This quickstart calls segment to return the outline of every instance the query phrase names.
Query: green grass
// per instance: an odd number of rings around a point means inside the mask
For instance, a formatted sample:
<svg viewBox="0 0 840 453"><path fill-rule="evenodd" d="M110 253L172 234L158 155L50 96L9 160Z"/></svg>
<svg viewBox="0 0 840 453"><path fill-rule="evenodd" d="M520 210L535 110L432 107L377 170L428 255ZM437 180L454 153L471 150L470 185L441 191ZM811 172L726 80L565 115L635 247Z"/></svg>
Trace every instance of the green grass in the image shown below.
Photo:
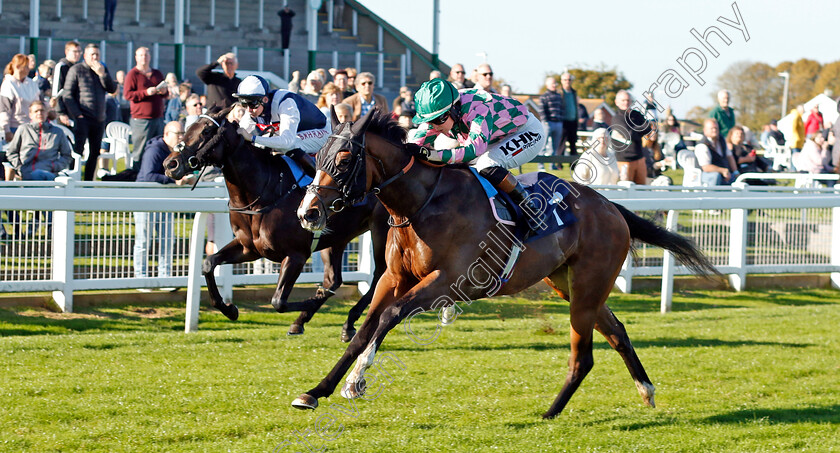
<svg viewBox="0 0 840 453"><path fill-rule="evenodd" d="M276 314L262 304L241 304L241 320L232 324L215 312L201 311L200 333L182 334L184 311L180 303L147 307L93 307L74 314L52 314L29 308L0 310L0 408L0 451L25 452L84 451L121 452L268 452L335 413L334 440L325 442L312 433L313 450L358 452L499 451L816 451L840 451L840 350L837 333L840 317L838 291L808 290L748 292L688 291L676 295L673 314L659 315L657 294L614 295L609 304L625 325L657 390L655 410L644 406L618 354L598 335L595 340L595 366L560 417L546 422L540 418L558 392L566 374L569 343L568 304L550 295L475 301L432 345L417 346L399 325L384 342L382 350L399 358L406 368L390 367L392 381L383 380L377 399L357 402L357 417L331 411L330 405L350 405L336 394L315 411L303 412L289 407L292 399L318 382L337 360L345 346L336 340L350 301L332 302L309 323L304 337L286 338L285 331L296 314ZM434 329L433 315L423 315L412 325L424 336Z"/></svg>

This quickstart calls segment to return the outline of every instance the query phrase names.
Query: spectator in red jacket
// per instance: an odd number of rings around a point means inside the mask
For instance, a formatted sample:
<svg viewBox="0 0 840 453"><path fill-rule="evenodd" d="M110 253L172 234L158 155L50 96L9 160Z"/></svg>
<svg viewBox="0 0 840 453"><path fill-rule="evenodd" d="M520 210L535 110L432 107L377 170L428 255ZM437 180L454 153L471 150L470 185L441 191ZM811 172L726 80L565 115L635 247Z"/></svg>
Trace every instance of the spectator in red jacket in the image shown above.
<svg viewBox="0 0 840 453"><path fill-rule="evenodd" d="M150 67L151 56L148 47L139 47L135 52L136 66L128 72L125 79L124 96L130 103L132 141L134 148L132 152L133 165L135 170L139 170L146 143L150 138L163 135L164 125L164 103L167 98L168 90L163 74L158 70Z"/></svg>
<svg viewBox="0 0 840 453"><path fill-rule="evenodd" d="M820 132L822 128L823 124L823 117L819 110L819 105L814 105L811 110L810 114L805 124L805 134L806 136Z"/></svg>

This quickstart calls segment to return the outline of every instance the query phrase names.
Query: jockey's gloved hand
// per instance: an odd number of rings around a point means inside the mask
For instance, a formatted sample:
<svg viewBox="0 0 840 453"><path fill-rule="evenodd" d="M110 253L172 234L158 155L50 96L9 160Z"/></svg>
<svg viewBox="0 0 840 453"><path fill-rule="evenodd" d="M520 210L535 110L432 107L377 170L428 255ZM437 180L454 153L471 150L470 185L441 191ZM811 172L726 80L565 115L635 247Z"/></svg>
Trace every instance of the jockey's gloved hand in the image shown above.
<svg viewBox="0 0 840 453"><path fill-rule="evenodd" d="M421 147L420 147L417 153L417 157L423 160L424 160L428 161L430 156L431 156L431 150L428 148L423 146Z"/></svg>
<svg viewBox="0 0 840 453"><path fill-rule="evenodd" d="M253 143L254 140L254 136L243 128L239 128L237 131L247 142L252 143Z"/></svg>

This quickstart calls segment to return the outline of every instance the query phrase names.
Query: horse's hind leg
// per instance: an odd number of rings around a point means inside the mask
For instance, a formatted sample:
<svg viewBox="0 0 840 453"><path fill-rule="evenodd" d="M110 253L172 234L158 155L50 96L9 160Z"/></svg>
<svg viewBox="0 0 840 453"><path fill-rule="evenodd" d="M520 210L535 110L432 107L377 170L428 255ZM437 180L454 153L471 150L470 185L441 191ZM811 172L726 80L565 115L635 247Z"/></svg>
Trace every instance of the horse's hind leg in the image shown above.
<svg viewBox="0 0 840 453"><path fill-rule="evenodd" d="M277 312L282 313L293 311L298 311L306 307L301 307L302 303L289 303L288 298L293 288L295 282L299 276L305 263L307 257L297 254L290 254L283 259L279 277L275 292L271 299L271 304ZM286 335L299 335L304 333L303 326L293 323Z"/></svg>
<svg viewBox="0 0 840 453"><path fill-rule="evenodd" d="M576 268L555 273L550 278L557 288L570 295L571 351L569 361L569 370L563 387L548 411L543 414L543 418L553 418L561 412L594 364L592 349L592 339L594 326L597 320L600 308L604 303L612 286L605 284L602 278L587 278L587 276L599 276L597 268L584 270L579 263ZM576 273L579 278L574 279Z"/></svg>
<svg viewBox="0 0 840 453"><path fill-rule="evenodd" d="M655 407L654 396L655 389L647 375L639 359L623 325L612 312L608 306L604 305L599 312L595 327L607 340L611 347L619 353L624 361L635 383L638 390L644 401L648 406Z"/></svg>

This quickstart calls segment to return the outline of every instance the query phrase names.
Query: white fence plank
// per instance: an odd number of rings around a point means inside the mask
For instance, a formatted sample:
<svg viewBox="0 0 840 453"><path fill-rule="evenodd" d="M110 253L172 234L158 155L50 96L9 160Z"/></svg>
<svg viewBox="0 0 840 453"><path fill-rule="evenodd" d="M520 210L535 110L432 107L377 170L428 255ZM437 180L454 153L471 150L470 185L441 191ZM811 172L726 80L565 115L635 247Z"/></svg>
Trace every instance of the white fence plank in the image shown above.
<svg viewBox="0 0 840 453"><path fill-rule="evenodd" d="M218 224L215 242L219 248L233 237L227 222L227 191L222 183L201 183L194 192L185 187L167 186L151 183L80 182L64 178L53 182L0 182L0 210L45 211L52 212L51 235L38 234L41 247L38 257L51 262L45 274L39 267L30 277L2 277L0 291L52 291L54 299L66 311L71 311L73 291L89 289L110 289L176 286L188 286L189 298L196 297L200 283L200 267L203 256L204 229L198 225L208 213L214 213ZM673 211L674 224L677 211L722 210L718 218L707 213L699 217L711 227L697 233L715 235L715 258L720 272L736 276L733 286L742 290L746 274L773 273L830 273L834 286L840 286L840 192L834 189L727 187L705 188L626 186L597 187L606 197L636 211ZM74 275L73 247L77 245L77 230L111 227L107 225L74 225L74 213L111 212L128 212L133 211L182 213L181 225L190 224L183 214L197 214L190 235L188 275L136 278L128 270L119 276L104 276L91 271L86 274ZM277 273L243 274L232 266L223 266L218 278L224 300L230 301L233 286L248 284L275 284ZM776 238L766 254L777 253L779 259L749 262L746 250L750 241L747 225L760 224ZM362 238L358 253L359 270L344 271L344 281L359 283L360 289L366 290L372 274L373 261L370 255L370 241ZM635 263L629 258L616 284L622 289L630 292L633 277L663 275L662 264ZM322 279L322 273L306 272L298 279L299 283L319 283ZM689 271L682 266L673 266L673 272L663 276L670 286L671 275L684 275ZM132 238L125 238L124 243L116 247L126 253ZM814 242L812 250L804 250L800 243ZM663 282L663 296L673 288ZM798 259L796 253L808 254L808 259ZM644 261L658 259L654 253ZM754 235L753 241L766 240ZM184 330L193 329L188 322ZM3 266L10 266L4 257ZM198 320L190 315L190 322Z"/></svg>

